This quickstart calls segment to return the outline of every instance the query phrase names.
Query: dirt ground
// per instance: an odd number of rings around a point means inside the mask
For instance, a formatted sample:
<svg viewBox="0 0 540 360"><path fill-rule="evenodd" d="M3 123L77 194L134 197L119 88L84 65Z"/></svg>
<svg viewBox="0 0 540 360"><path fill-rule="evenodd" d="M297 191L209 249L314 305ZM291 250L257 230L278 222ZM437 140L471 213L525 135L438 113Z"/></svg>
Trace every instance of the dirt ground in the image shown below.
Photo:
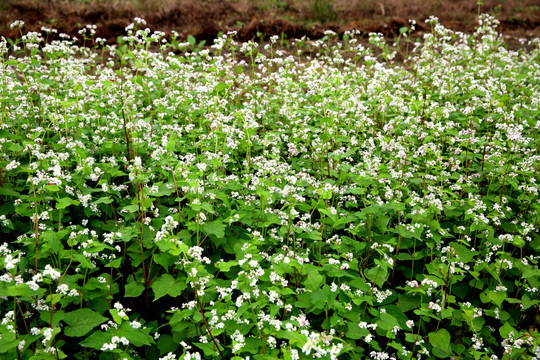
<svg viewBox="0 0 540 360"><path fill-rule="evenodd" d="M236 30L240 40L261 40L261 33L265 36L285 34L288 38L299 38L305 35L313 39L321 37L327 28L340 33L350 29L357 29L366 34L370 32L380 32L389 38L396 36L400 28L407 25L410 18L416 20L418 25L414 36L420 36L430 28L423 21L430 15L437 16L442 24L454 30L469 32L474 30L479 12L492 14L501 21L500 29L508 43L518 43L520 39L529 39L540 36L540 0L486 0L480 5L474 0L272 0L0 0L0 36L15 38L20 36L17 30L10 30L9 24L16 19L25 21L24 31L41 31L41 26L55 28L61 33L77 36L78 30L88 24L97 24L96 37L106 38L108 44L115 43L118 36L126 34L124 29L136 16L145 19L149 28L170 34L173 29L183 36L192 35L198 40L211 40L220 32Z"/></svg>

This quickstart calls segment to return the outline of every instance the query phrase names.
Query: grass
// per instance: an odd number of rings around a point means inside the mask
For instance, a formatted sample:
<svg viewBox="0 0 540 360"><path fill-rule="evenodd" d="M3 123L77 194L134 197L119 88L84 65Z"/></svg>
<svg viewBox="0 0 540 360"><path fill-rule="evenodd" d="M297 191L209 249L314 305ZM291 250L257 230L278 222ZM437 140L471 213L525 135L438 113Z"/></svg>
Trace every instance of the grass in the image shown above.
<svg viewBox="0 0 540 360"><path fill-rule="evenodd" d="M494 19L484 14L474 35L447 30L432 17L427 21L431 31L421 42L408 42L414 24L409 24L393 47L377 34L369 34L370 47L358 44L356 32L339 39L330 31L322 40L289 39L290 50L280 49L278 36L264 46L254 42L240 43L229 33L205 48L192 39L164 41L163 33L147 30L143 19L135 19L119 46L106 46L89 25L79 32L87 47L79 47L71 37L46 43L47 32L26 34L14 42L0 42L0 229L4 243L0 247L0 357L23 359L391 359L535 359L540 351L538 320L540 278L538 218L539 148L540 40L531 40L529 50L507 51ZM394 61L398 52L405 55L404 61Z"/></svg>

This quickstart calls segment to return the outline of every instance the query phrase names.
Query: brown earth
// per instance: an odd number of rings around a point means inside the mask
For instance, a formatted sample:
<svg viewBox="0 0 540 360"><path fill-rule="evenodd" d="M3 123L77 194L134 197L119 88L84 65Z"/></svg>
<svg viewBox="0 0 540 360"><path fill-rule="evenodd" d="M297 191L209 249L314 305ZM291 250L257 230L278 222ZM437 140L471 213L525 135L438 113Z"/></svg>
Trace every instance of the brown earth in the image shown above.
<svg viewBox="0 0 540 360"><path fill-rule="evenodd" d="M24 31L40 31L42 26L56 29L61 33L77 36L79 30L87 24L97 24L96 37L106 38L109 44L115 43L118 36L125 34L125 28L136 16L145 19L152 30L161 30L168 34L174 29L185 38L190 34L198 40L210 40L220 32L237 31L239 40L260 40L262 35L266 36L283 34L290 38L299 38L305 35L313 39L321 37L327 28L340 33L350 29L358 29L364 33L379 32L390 38L399 34L399 28L407 26L409 18L418 21L415 35L419 36L430 28L423 21L430 15L437 16L442 24L454 30L468 32L474 31L479 12L492 14L500 20L500 31L510 43L540 36L540 4L538 0L485 0L483 5L478 6L475 0L258 0L62 0L0 0L0 36L15 38L20 36L18 29L11 30L8 25L15 20L24 20Z"/></svg>

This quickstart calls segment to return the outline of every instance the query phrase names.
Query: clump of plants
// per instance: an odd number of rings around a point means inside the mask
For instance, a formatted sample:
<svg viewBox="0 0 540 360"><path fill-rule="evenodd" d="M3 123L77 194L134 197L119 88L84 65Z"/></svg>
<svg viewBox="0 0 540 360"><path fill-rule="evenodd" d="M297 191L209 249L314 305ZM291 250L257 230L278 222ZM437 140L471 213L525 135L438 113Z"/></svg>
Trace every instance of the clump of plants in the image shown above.
<svg viewBox="0 0 540 360"><path fill-rule="evenodd" d="M0 42L0 319L0 357L8 359L373 359L534 359L540 356L538 321L540 277L539 195L540 40L530 41L528 50L508 51L492 17L483 16L474 35L450 31L430 17L432 31L414 45L408 41L405 62L393 62L396 50L375 33L370 35L371 48L361 45L352 31L337 41L331 32L308 57L305 38L292 41L292 55L285 55L274 36L269 44L237 43L233 34L222 35L210 48L146 29L143 19L135 19L119 46L108 46L89 25L80 31L80 41L44 28L42 33L24 33L22 21L11 25L21 28L21 39Z"/></svg>
<svg viewBox="0 0 540 360"><path fill-rule="evenodd" d="M336 19L337 14L334 7L334 0L309 0L309 4L311 15L314 19L322 23L328 22Z"/></svg>

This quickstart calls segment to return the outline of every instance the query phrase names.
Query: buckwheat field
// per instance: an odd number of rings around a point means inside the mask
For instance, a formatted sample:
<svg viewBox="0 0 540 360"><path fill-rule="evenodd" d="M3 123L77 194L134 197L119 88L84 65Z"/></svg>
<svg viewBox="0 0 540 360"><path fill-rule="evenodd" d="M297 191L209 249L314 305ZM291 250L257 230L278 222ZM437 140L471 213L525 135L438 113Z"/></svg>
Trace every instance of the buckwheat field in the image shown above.
<svg viewBox="0 0 540 360"><path fill-rule="evenodd" d="M540 271L539 194L540 172L540 39L526 41L520 50L508 50L493 18L483 14L473 35L449 30L432 17L426 21L432 29L417 41L411 37L414 21L391 44L378 34L328 33L321 40L272 38L264 44L235 41L235 33L223 34L210 45L150 31L142 19L135 19L118 45L107 45L90 24L82 29L78 40L46 28L41 33L25 32L22 21L11 24L21 32L18 40L0 40L0 359L147 359L151 360L196 359L473 359L540 359L539 306Z"/></svg>

